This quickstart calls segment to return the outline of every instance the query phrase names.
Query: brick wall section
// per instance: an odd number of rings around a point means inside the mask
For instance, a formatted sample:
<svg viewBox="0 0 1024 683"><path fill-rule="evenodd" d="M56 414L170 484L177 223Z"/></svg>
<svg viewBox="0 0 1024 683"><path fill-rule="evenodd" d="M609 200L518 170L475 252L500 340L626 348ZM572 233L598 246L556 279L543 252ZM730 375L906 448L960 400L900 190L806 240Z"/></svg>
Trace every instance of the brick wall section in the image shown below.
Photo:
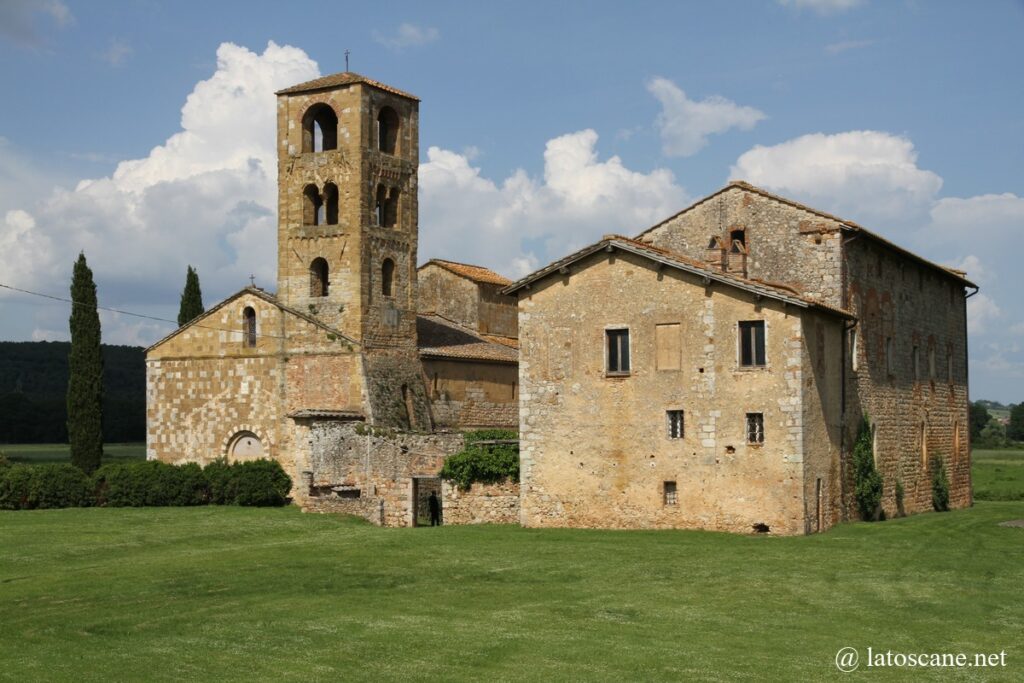
<svg viewBox="0 0 1024 683"><path fill-rule="evenodd" d="M723 245L728 245L731 230L744 229L748 253L746 264L748 277L769 281L797 285L805 295L835 306L841 306L842 284L840 270L841 246L840 223L836 221L739 187L731 186L646 232L640 238L657 246L701 260L708 260L708 245L711 237L718 237Z"/></svg>
<svg viewBox="0 0 1024 683"><path fill-rule="evenodd" d="M518 380L518 370L516 365L504 363L466 362L459 361L423 360L424 379L430 393L432 414L435 426L439 428L475 428L496 427L514 429L518 427L519 409L517 386Z"/></svg>
<svg viewBox="0 0 1024 683"><path fill-rule="evenodd" d="M699 528L749 532L756 523L768 524L773 533L794 534L806 531L803 386L815 380L805 376L803 321L801 312L720 284L705 287L697 277L666 269L661 272L647 260L627 253L598 253L573 266L572 274L538 281L520 297L520 374L521 522L526 526L565 526L641 528ZM767 368L749 371L738 367L737 323L741 320L766 320ZM633 370L628 378L605 377L605 329L620 326L629 327ZM681 342L677 370L657 369L655 325L679 323ZM766 436L763 446L746 444L745 413L763 412ZM685 437L668 439L666 410L685 410ZM678 505L665 505L663 485L667 481L677 482ZM815 458L831 457L827 453L815 452ZM829 316L829 325L841 325Z"/></svg>
<svg viewBox="0 0 1024 683"><path fill-rule="evenodd" d="M444 524L518 524L520 513L520 486L518 482L507 481L502 483L488 484L474 483L466 492L448 481L442 481L442 498L443 518Z"/></svg>
<svg viewBox="0 0 1024 683"><path fill-rule="evenodd" d="M296 435L296 449L302 452L303 471L308 472L315 491L343 484L360 488L360 502L341 502L333 493L325 493L321 496L300 495L298 501L304 510L323 511L345 507L363 512L351 512L388 526L409 526L412 521L412 476L437 476L446 457L463 449L464 441L462 434L452 432L427 434L370 428L360 423L327 421L301 420ZM383 519L379 511L383 501Z"/></svg>
<svg viewBox="0 0 1024 683"><path fill-rule="evenodd" d="M896 513L895 483L901 481L905 491L904 505L908 513L931 510L931 468L936 457L944 458L951 482L951 506L964 508L972 503L971 493L966 343L966 314L963 283L911 260L874 241L861 237L848 241L846 248L851 310L858 316L857 368L854 372L852 354L849 363L847 444L854 441L860 415L867 414L876 429L876 461L885 481L884 506L888 515ZM920 348L920 379L914 379L913 346ZM892 338L892 373L886 367L886 338ZM930 377L929 349L935 352L935 378ZM951 354L953 377L947 375L947 354ZM922 425L925 435L922 447Z"/></svg>

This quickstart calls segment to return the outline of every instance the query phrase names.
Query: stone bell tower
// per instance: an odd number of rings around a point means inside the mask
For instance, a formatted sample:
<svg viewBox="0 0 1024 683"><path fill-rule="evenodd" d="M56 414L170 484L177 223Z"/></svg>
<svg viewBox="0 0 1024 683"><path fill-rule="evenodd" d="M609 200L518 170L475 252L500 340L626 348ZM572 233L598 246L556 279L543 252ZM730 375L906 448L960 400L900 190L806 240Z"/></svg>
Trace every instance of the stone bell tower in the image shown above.
<svg viewBox="0 0 1024 683"><path fill-rule="evenodd" d="M417 179L418 158L418 98L349 71L319 78L277 92L279 221L278 234L278 297L281 302L317 318L359 342L364 348L416 353L416 273L418 230Z"/></svg>

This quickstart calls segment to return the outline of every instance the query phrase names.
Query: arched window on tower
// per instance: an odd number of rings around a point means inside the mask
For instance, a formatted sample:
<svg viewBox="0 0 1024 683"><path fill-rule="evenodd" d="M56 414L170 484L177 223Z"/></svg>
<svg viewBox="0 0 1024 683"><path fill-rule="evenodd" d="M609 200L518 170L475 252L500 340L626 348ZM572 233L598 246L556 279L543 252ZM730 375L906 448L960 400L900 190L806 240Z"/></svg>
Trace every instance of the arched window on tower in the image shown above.
<svg viewBox="0 0 1024 683"><path fill-rule="evenodd" d="M391 228L396 226L398 222L399 200L400 192L398 188L391 188L383 205L382 215L383 221L381 226Z"/></svg>
<svg viewBox="0 0 1024 683"><path fill-rule="evenodd" d="M312 106L306 112L303 118L303 141L302 148L303 153L314 152L319 152L337 149L337 138L338 120L333 108L326 104L321 103Z"/></svg>
<svg viewBox="0 0 1024 683"><path fill-rule="evenodd" d="M383 261L381 269L381 291L384 296L392 296L395 264L393 260L388 258Z"/></svg>
<svg viewBox="0 0 1024 683"><path fill-rule="evenodd" d="M383 226L385 215L385 206L387 202L387 188L383 185L378 185L375 196L375 201L372 219L372 224L378 226Z"/></svg>
<svg viewBox="0 0 1024 683"><path fill-rule="evenodd" d="M394 110L390 107L382 107L377 116L377 145L380 152L393 155L396 154L399 129L399 121L398 116Z"/></svg>
<svg viewBox="0 0 1024 683"><path fill-rule="evenodd" d="M331 225L336 225L338 222L338 187L333 183L327 183L324 188L323 196L324 206L324 224Z"/></svg>
<svg viewBox="0 0 1024 683"><path fill-rule="evenodd" d="M328 295L329 287L329 267L327 262L323 257L318 257L311 262L310 269L310 296L315 297L324 297Z"/></svg>
<svg viewBox="0 0 1024 683"><path fill-rule="evenodd" d="M243 343L246 348L255 348L257 339L256 316L255 310L251 306L247 306L243 311Z"/></svg>
<svg viewBox="0 0 1024 683"><path fill-rule="evenodd" d="M322 218L324 218L324 209L322 199L320 193L315 185L308 185L304 188L303 195L303 225L319 225Z"/></svg>

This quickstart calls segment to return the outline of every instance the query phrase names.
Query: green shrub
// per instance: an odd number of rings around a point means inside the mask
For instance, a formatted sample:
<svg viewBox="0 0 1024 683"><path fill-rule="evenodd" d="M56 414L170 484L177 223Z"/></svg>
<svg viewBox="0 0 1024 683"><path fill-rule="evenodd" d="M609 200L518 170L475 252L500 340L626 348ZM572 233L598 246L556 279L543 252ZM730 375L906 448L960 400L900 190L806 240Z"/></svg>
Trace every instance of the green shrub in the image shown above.
<svg viewBox="0 0 1024 683"><path fill-rule="evenodd" d="M12 464L6 456L1 450L0 452L0 472L2 472L6 469L12 466Z"/></svg>
<svg viewBox="0 0 1024 683"><path fill-rule="evenodd" d="M276 460L261 459L252 461L240 462L230 465L230 492L235 499L224 502L244 506L279 506L287 503L292 484L291 479Z"/></svg>
<svg viewBox="0 0 1024 683"><path fill-rule="evenodd" d="M94 476L94 483L98 504L110 507L179 506L204 505L209 499L209 486L199 465L192 463L176 466L156 461L107 464L99 468Z"/></svg>
<svg viewBox="0 0 1024 683"><path fill-rule="evenodd" d="M905 492L901 480L897 480L895 483L895 497L898 517L903 517L906 515L904 505L904 500Z"/></svg>
<svg viewBox="0 0 1024 683"><path fill-rule="evenodd" d="M934 459L936 463L933 468L932 487L932 498L933 508L937 511L949 511L949 490L950 486L944 462L940 456Z"/></svg>
<svg viewBox="0 0 1024 683"><path fill-rule="evenodd" d="M91 479L78 468L67 463L61 464L27 465L16 465L5 468L0 479L0 509L45 509L90 506L93 502Z"/></svg>
<svg viewBox="0 0 1024 683"><path fill-rule="evenodd" d="M867 415L862 420L853 450L853 458L855 485L855 495L862 520L874 521L885 518L881 506L883 491L883 478L875 467L871 431Z"/></svg>
<svg viewBox="0 0 1024 683"><path fill-rule="evenodd" d="M232 467L223 459L218 459L206 465L203 471L203 475L206 480L209 492L209 503L218 505L229 504L234 501L235 495L232 483Z"/></svg>
<svg viewBox="0 0 1024 683"><path fill-rule="evenodd" d="M464 450L447 458L439 476L445 479L451 481L464 490L469 488L474 482L487 483L495 483L511 479L518 482L519 476L519 455L518 444L506 444L476 445L481 441L516 439L517 435L515 431L490 429L470 432L465 435L466 446Z"/></svg>

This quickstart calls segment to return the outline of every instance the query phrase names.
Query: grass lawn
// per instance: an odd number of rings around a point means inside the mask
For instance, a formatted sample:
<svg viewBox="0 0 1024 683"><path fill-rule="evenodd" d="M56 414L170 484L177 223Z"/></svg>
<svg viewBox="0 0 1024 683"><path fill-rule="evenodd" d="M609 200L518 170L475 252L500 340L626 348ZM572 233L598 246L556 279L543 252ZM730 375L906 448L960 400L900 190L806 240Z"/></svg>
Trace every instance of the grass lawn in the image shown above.
<svg viewBox="0 0 1024 683"><path fill-rule="evenodd" d="M972 481L976 500L1024 500L1024 450L987 450L975 449L972 453Z"/></svg>
<svg viewBox="0 0 1024 683"><path fill-rule="evenodd" d="M919 515L878 524L848 524L816 536L783 538L672 531L527 530L511 526L380 529L348 518L303 514L295 509L228 508L81 509L0 513L0 678L15 680L509 680L842 680L833 659L842 646L910 652L1006 653L1006 669L943 671L960 679L1019 680L1024 676L1024 528L998 527L999 521L1024 518L1024 502L980 502L971 510ZM904 679L932 677L918 669L873 670L874 675Z"/></svg>
<svg viewBox="0 0 1024 683"><path fill-rule="evenodd" d="M0 444L0 450L11 462L32 464L68 462L70 457L69 445L65 444ZM113 443L104 445L104 462L145 459L145 443Z"/></svg>

